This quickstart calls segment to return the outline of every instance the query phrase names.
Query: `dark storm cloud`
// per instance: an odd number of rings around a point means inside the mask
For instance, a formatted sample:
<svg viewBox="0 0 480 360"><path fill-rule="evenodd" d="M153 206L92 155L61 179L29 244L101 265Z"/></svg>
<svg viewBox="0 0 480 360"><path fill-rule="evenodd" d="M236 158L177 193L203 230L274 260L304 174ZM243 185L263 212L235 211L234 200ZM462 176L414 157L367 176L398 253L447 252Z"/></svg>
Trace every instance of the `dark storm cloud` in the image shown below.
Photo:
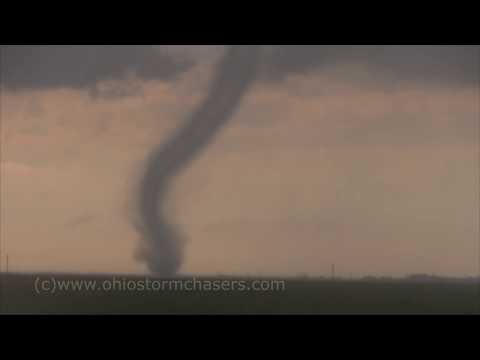
<svg viewBox="0 0 480 360"><path fill-rule="evenodd" d="M445 85L474 85L478 84L479 45L337 45L272 45L265 62L264 73L269 80L280 80L290 74L304 74L314 71L321 71L331 68L336 65L351 64L366 66L370 68L371 76L383 81L404 81Z"/></svg>
<svg viewBox="0 0 480 360"><path fill-rule="evenodd" d="M169 55L152 46L110 45L66 45L22 46L3 45L0 47L1 53L1 81L3 86L12 90L55 88L87 88L94 89L99 82L105 80L121 79L129 74L134 74L140 78L152 80L171 80L191 67L192 62L180 57L173 58Z"/></svg>
<svg viewBox="0 0 480 360"><path fill-rule="evenodd" d="M447 86L469 86L478 84L479 45L308 45L272 45L263 59L263 78L272 81L281 80L291 74L307 74L325 71L342 64L359 65L367 69L369 79L386 83L411 82ZM197 56L181 56L161 50L162 47L122 45L61 45L39 46L17 46L1 45L1 84L9 89L78 88L89 88L96 95L97 85L100 81L124 78L128 74L134 74L142 79L153 80L172 80L199 61ZM108 89L108 96L130 93L132 89L116 89Z"/></svg>

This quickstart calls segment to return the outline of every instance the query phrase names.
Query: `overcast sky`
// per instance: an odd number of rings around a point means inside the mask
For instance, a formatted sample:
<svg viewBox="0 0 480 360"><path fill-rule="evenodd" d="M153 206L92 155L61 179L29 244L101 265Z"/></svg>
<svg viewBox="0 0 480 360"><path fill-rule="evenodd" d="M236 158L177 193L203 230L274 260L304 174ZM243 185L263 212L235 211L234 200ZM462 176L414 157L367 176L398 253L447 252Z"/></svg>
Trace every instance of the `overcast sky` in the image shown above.
<svg viewBox="0 0 480 360"><path fill-rule="evenodd" d="M207 151L179 176L169 200L169 220L178 225L188 241L182 273L327 275L333 262L342 276L385 275L399 276L414 273L462 276L478 274L479 162L479 46L276 45L263 47L259 75L233 119ZM135 255L140 241L134 225L136 190L146 155L173 132L206 94L216 63L225 49L220 46L1 46L2 241L15 271L146 272L145 266Z"/></svg>

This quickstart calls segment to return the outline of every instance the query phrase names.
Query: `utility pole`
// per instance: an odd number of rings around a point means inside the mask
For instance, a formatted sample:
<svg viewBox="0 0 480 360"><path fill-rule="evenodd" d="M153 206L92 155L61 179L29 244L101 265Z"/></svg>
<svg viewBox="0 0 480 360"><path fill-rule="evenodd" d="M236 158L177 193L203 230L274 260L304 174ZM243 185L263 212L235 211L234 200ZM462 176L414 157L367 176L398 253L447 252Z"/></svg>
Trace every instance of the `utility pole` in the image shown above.
<svg viewBox="0 0 480 360"><path fill-rule="evenodd" d="M6 267L5 282L3 290L4 294L3 293L4 300L3 298L4 304L4 312L7 313L8 311L7 292L9 272L9 257L7 253L6 255Z"/></svg>
<svg viewBox="0 0 480 360"><path fill-rule="evenodd" d="M336 275L335 272L335 264L332 264L331 272L331 276L332 280L335 280Z"/></svg>
<svg viewBox="0 0 480 360"><path fill-rule="evenodd" d="M3 110L1 89L0 91L0 313L4 313L3 303L4 291L4 276L2 272L2 258L3 254L2 251L3 247L2 234L3 231L2 226L2 181L2 145L3 135L2 112ZM3 77L2 59L2 50L0 47L0 83Z"/></svg>
<svg viewBox="0 0 480 360"><path fill-rule="evenodd" d="M0 314L4 314L3 304L4 288L4 275L2 271L2 257L3 255L0 247ZM0 245L1 247L1 243L0 241Z"/></svg>

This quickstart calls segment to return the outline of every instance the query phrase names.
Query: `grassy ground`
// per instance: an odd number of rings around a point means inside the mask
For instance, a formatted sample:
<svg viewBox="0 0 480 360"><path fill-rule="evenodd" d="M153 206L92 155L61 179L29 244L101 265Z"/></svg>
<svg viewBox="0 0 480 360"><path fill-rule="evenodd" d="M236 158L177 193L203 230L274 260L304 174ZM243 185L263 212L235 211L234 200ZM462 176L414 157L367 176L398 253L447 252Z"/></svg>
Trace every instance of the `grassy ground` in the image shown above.
<svg viewBox="0 0 480 360"><path fill-rule="evenodd" d="M143 314L147 313L160 314L468 314L479 313L480 303L478 284L471 282L428 282L388 281L335 281L308 279L286 279L283 288L277 284L278 289L270 291L197 291L138 291L138 281L144 281L143 277L128 277L117 276L117 286L121 286L118 281L136 281L137 291L106 291L98 288L106 280L111 282L112 276L92 276L45 274L40 276L11 274L0 279L2 284L0 298L1 313L18 314ZM97 290L74 290L62 291L58 289L58 282L65 281L95 281ZM41 288L52 287L50 280L54 276L57 286L55 291L47 291ZM199 280L212 283L215 279L204 278ZM249 279L246 283L251 288L253 279ZM246 279L227 278L230 280L242 281Z"/></svg>

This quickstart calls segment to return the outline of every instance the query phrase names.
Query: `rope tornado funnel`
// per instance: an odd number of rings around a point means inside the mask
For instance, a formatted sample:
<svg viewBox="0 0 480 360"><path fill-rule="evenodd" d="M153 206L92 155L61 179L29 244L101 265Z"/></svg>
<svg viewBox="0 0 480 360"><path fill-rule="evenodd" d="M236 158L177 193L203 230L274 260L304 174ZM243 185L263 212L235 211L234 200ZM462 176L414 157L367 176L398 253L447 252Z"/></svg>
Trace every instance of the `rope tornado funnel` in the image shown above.
<svg viewBox="0 0 480 360"><path fill-rule="evenodd" d="M145 171L141 180L139 197L140 227L143 239L141 251L141 256L150 271L155 274L166 277L175 275L179 271L183 258L183 241L173 225L166 220L164 204L170 185L181 170L187 167L196 156L206 149L225 124L229 121L255 77L255 71L259 56L260 46L242 45L228 47L224 56L217 66L216 74L208 94L202 102L186 120L185 124L170 138L153 151L148 157Z"/></svg>

